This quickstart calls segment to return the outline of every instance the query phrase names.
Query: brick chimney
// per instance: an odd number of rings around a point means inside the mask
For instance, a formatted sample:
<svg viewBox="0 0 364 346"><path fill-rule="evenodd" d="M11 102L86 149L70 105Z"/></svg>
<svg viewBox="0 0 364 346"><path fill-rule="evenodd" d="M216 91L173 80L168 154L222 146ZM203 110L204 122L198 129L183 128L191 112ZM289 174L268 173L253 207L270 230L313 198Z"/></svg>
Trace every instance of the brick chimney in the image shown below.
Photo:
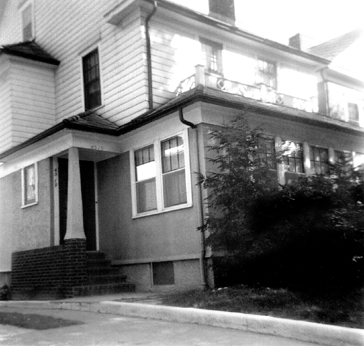
<svg viewBox="0 0 364 346"><path fill-rule="evenodd" d="M313 46L314 45L314 41L311 37L301 34L298 33L289 39L289 46L293 47L300 50L304 51Z"/></svg>

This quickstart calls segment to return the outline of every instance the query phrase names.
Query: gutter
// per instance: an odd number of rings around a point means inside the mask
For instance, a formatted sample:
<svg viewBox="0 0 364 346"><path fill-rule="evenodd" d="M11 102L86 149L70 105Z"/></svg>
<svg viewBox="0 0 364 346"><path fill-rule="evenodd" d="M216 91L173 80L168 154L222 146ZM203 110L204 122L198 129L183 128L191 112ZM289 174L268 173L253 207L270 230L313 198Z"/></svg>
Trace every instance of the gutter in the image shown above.
<svg viewBox="0 0 364 346"><path fill-rule="evenodd" d="M206 254L206 246L205 233L204 220L203 197L202 188L201 184L198 184L199 192L199 220L200 225L198 229L200 230L200 244L201 248L200 261L201 281L203 289L207 289L207 277L205 260ZM183 116L183 109L181 106L179 109L179 120L184 124L190 127L195 130L196 140L197 169L197 173L200 178L201 174L200 161L199 148L200 150L199 141L199 133L197 125L193 124L193 123L186 120Z"/></svg>
<svg viewBox="0 0 364 346"><path fill-rule="evenodd" d="M149 23L151 19L156 12L158 7L158 2L154 1L153 5L154 7L152 11L147 17L145 21L145 31L146 39L147 61L147 65L148 87L148 96L149 110L153 110L153 84L152 71L151 50L150 34L149 29Z"/></svg>

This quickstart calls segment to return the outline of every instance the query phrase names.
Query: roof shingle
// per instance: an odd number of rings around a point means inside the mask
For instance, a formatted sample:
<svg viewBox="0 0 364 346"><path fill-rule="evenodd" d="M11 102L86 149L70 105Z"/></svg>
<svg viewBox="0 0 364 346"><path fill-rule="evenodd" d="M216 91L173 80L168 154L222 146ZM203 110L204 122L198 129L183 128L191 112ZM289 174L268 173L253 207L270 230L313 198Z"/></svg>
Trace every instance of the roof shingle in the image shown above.
<svg viewBox="0 0 364 346"><path fill-rule="evenodd" d="M32 41L23 42L19 43L0 46L0 54L5 54L22 57L28 59L47 63L55 65L59 65L61 63L56 59L54 58L37 44L36 42Z"/></svg>

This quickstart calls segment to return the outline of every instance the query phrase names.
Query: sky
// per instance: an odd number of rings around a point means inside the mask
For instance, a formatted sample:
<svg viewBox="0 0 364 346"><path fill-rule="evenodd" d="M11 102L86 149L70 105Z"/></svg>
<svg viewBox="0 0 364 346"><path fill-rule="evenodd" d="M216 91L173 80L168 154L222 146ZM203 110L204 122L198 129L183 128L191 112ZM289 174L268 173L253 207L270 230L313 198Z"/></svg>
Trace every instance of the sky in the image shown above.
<svg viewBox="0 0 364 346"><path fill-rule="evenodd" d="M298 33L306 35L314 39L315 44L319 44L333 38L360 27L364 27L364 0L235 0L235 6L236 14L239 19L239 27L252 33L284 44L288 44L288 38Z"/></svg>

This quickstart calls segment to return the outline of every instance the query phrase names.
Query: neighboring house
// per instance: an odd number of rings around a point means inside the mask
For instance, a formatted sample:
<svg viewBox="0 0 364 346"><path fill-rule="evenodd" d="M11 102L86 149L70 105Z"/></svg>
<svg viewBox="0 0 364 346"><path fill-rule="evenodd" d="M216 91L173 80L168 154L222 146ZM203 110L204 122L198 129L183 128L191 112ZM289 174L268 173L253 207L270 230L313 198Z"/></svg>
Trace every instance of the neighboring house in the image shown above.
<svg viewBox="0 0 364 346"><path fill-rule="evenodd" d="M283 45L241 30L234 25L237 15L233 1L202 0L190 2L191 8L183 7L176 1L122 0L57 1L53 0L7 0L0 2L0 190L0 284L10 281L12 254L41 253L46 248L59 250L70 239L86 239L87 251L100 251L140 289L196 288L215 284L210 265L212 253L204 245L205 235L197 231L207 211L204 202L207 193L198 187L198 173L206 174L209 169L207 144L211 127L227 122L239 113L247 112L252 126L261 125L271 141L266 143L267 157L289 142L289 150L282 163L273 167L281 184L304 174L327 174L327 165L347 153L358 167L364 163L364 82L355 75L333 67L335 62L352 64L346 51L364 37L360 30L309 49L303 49L303 38L299 35L291 39L291 45Z"/></svg>

